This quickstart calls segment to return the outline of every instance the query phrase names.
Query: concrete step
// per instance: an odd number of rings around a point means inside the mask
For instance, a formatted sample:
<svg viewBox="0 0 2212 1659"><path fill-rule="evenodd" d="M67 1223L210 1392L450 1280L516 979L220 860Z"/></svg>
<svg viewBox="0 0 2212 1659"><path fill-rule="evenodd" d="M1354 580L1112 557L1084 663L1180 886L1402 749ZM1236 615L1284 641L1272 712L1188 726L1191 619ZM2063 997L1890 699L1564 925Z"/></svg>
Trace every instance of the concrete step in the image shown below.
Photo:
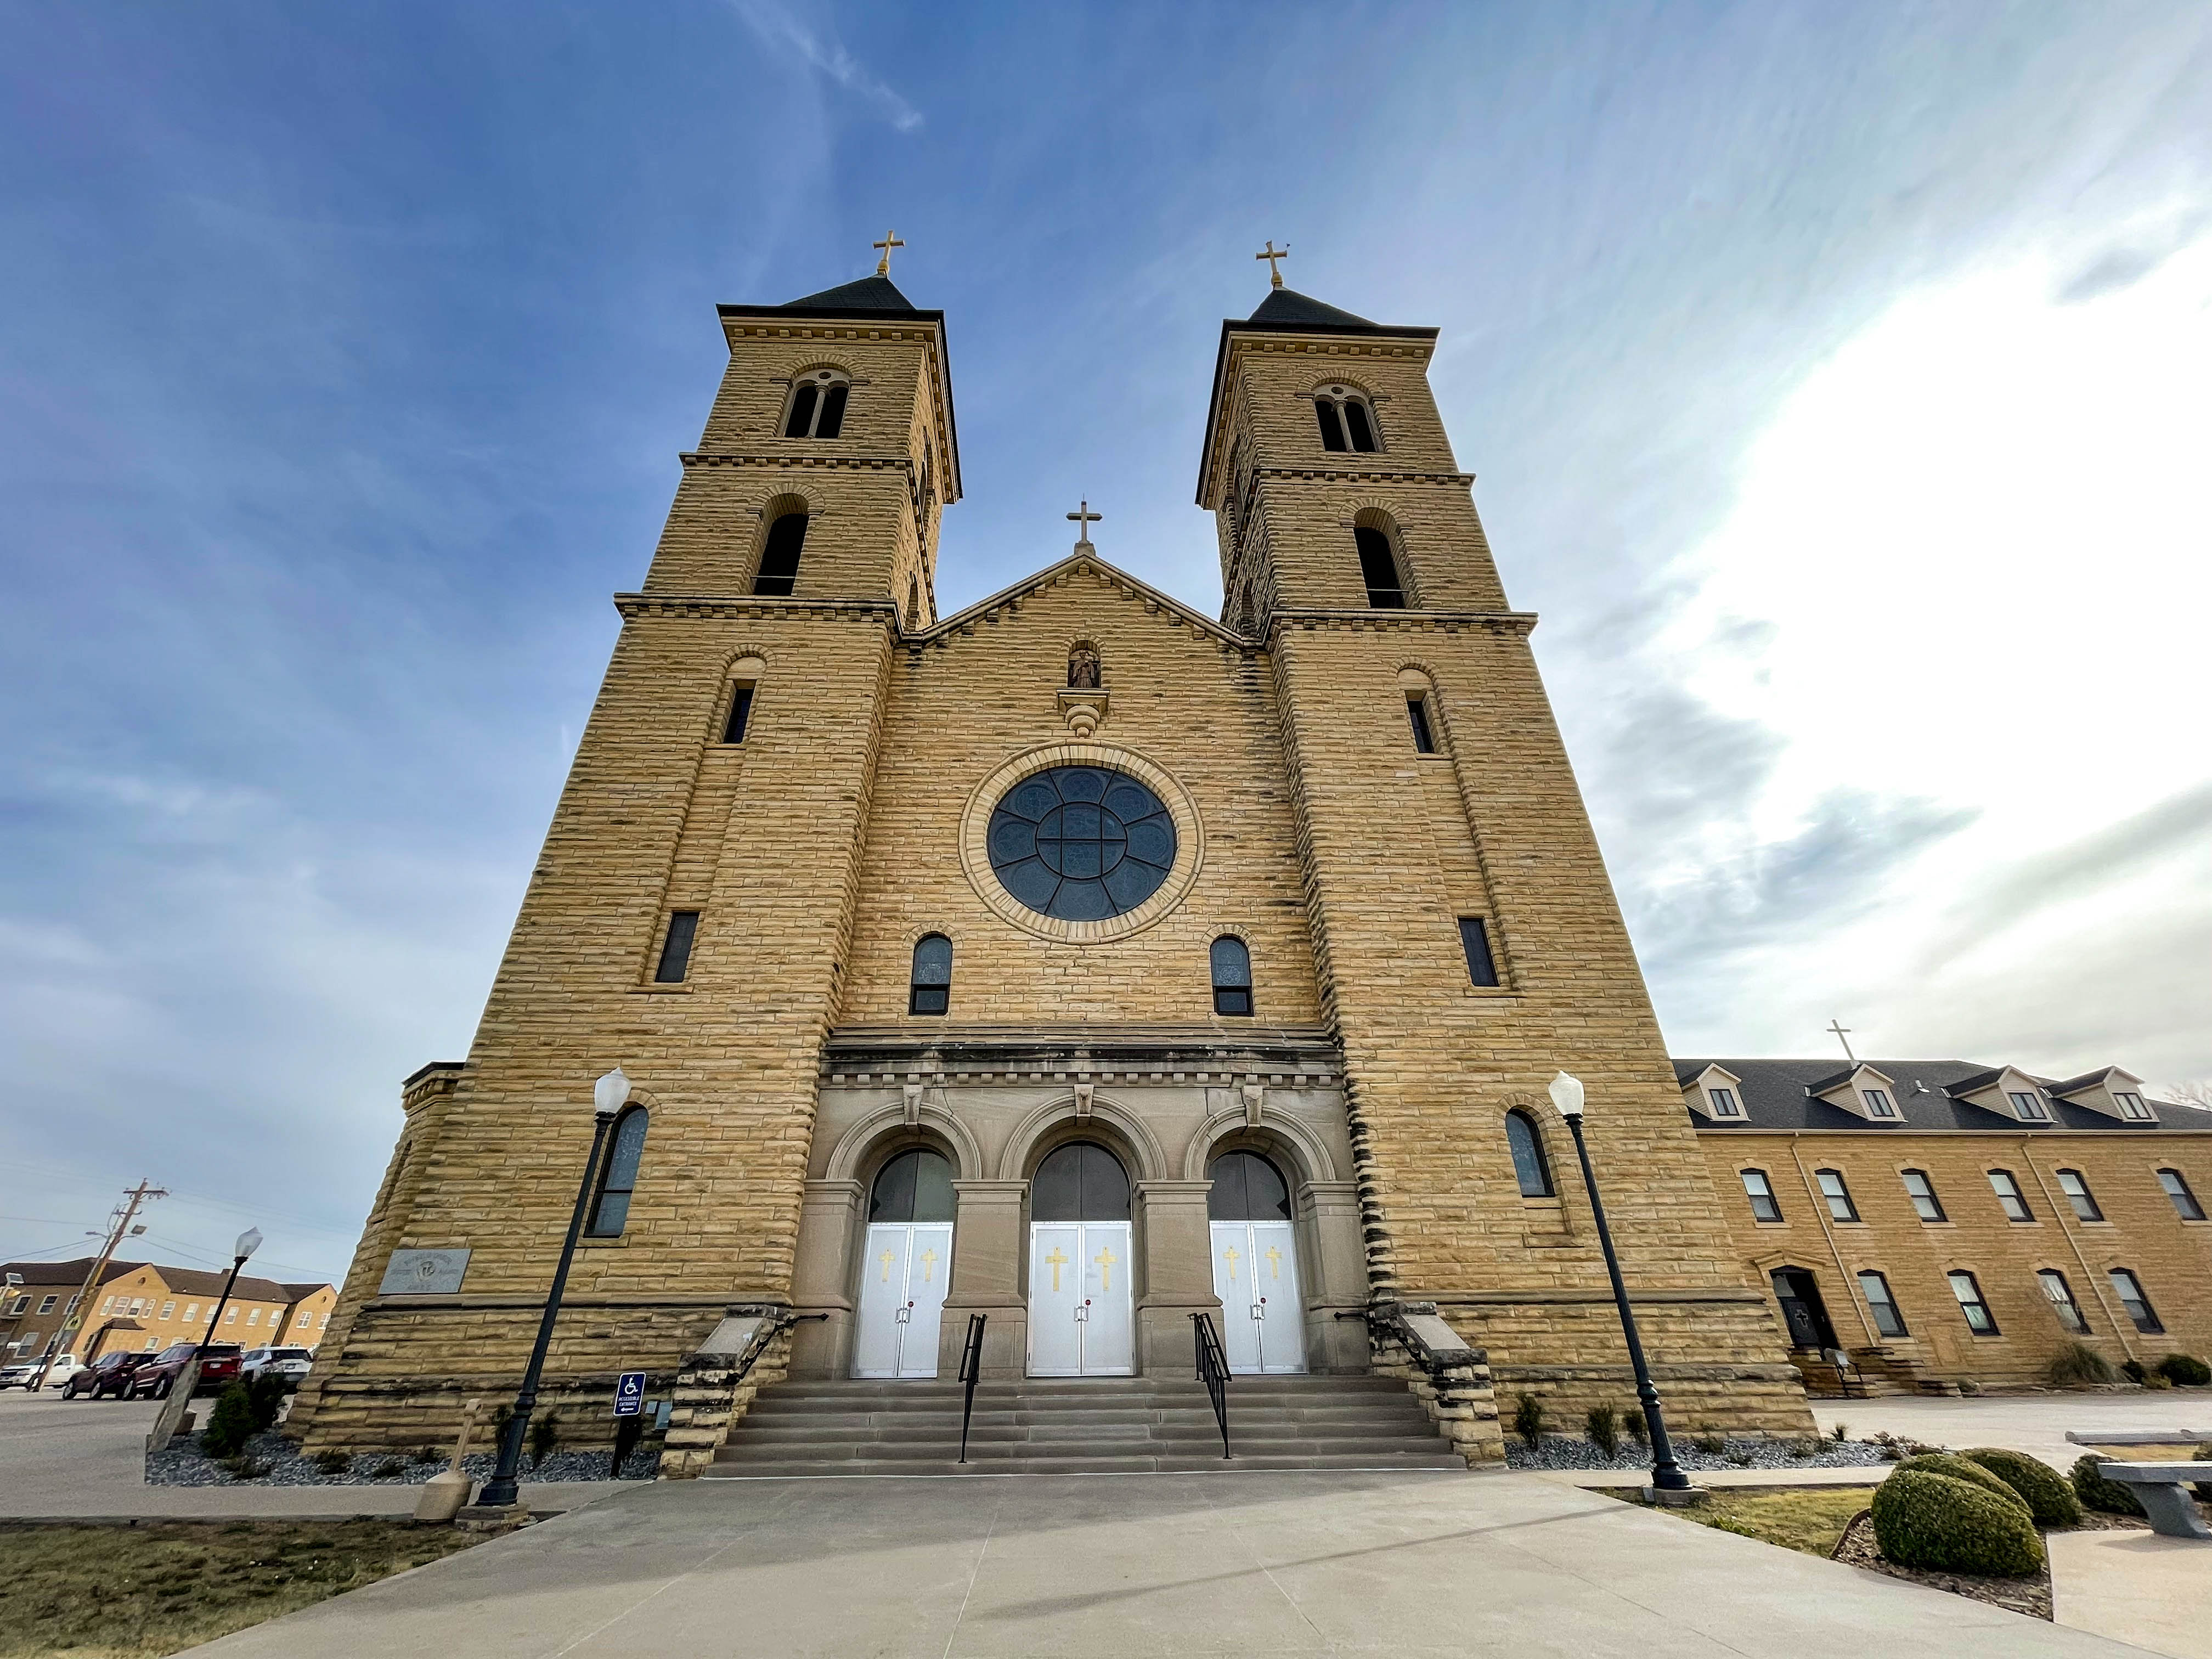
<svg viewBox="0 0 2212 1659"><path fill-rule="evenodd" d="M1425 1450L1417 1453L1287 1455L1240 1455L1229 1459L1188 1456L1066 1456L974 1461L963 1465L952 1461L859 1459L833 1463L797 1461L735 1463L717 1462L702 1473L704 1480L878 1476L979 1476L1238 1473L1261 1471L1407 1469L1466 1473L1464 1461L1445 1450Z"/></svg>
<svg viewBox="0 0 2212 1659"><path fill-rule="evenodd" d="M957 1458L959 1442L955 1438L804 1445L734 1441L717 1452L718 1463L811 1462L833 1463L869 1459L899 1462ZM1020 1442L983 1442L970 1438L968 1453L970 1461L1030 1461L1056 1458L1172 1457L1205 1456L1208 1443L1197 1441L1167 1443L1073 1437ZM1244 1442L1231 1429L1231 1446L1242 1455L1294 1456L1426 1453L1443 1443L1434 1436L1331 1437L1291 1442ZM1210 1443L1218 1451L1218 1437Z"/></svg>
<svg viewBox="0 0 2212 1659"><path fill-rule="evenodd" d="M770 1444L859 1443L883 1440L957 1440L961 1429L958 1418L935 1416L853 1423L784 1418L757 1423L748 1418L732 1432L732 1443ZM1209 1416L1203 1422L1152 1424L1058 1419L1036 1423L975 1423L969 1427L970 1443L1013 1443L1071 1437L1170 1443L1211 1439L1218 1434L1217 1423ZM1252 1422L1232 1413L1232 1431L1237 1437L1255 1442L1295 1443L1317 1438L1371 1438L1433 1434L1426 1419L1416 1412L1322 1422Z"/></svg>

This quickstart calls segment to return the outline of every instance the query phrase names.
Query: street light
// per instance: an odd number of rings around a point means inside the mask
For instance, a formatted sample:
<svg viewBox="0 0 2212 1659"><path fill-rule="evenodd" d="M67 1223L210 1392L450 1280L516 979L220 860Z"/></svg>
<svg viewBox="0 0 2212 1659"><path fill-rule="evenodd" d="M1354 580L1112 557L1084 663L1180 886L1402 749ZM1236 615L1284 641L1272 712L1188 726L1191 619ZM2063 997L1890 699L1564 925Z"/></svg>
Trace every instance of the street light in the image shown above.
<svg viewBox="0 0 2212 1659"><path fill-rule="evenodd" d="M537 1401L538 1385L592 1189L600 1153L612 1121L629 1098L631 1084L618 1066L596 1079L593 1091L594 1139L531 1358L501 1437L495 1470L477 1499L481 1507L511 1507L518 1504L520 1456L530 1419Z"/></svg>
<svg viewBox="0 0 2212 1659"><path fill-rule="evenodd" d="M263 1243L263 1236L258 1228L252 1228L238 1237L234 1243L234 1261L221 1297L210 1316L205 1334L195 1348L195 1359L199 1358L208 1342L213 1336L218 1322L244 1264Z"/></svg>
<svg viewBox="0 0 2212 1659"><path fill-rule="evenodd" d="M1625 1336L1653 1455L1652 1483L1655 1493L1695 1492L1695 1486L1674 1462L1657 1392L1650 1376L1609 1231L1583 1132L1585 1090L1581 1081L1561 1070L1548 1086L1548 1093L1559 1114L1567 1121L1573 1139Z"/></svg>

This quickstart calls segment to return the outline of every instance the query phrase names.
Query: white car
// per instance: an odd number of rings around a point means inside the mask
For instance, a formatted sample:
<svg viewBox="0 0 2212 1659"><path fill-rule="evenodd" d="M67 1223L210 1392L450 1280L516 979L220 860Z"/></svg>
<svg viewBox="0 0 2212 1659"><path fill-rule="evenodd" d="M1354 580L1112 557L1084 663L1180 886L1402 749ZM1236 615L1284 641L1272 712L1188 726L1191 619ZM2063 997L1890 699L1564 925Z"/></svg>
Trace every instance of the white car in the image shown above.
<svg viewBox="0 0 2212 1659"><path fill-rule="evenodd" d="M0 1390L20 1386L28 1391L38 1376L41 1361L33 1358L15 1362L0 1369ZM73 1355L64 1354L56 1357L46 1369L45 1386L58 1386L80 1368Z"/></svg>
<svg viewBox="0 0 2212 1659"><path fill-rule="evenodd" d="M283 1376L289 1389L296 1389L311 1369L313 1355L308 1348L292 1346L276 1346L252 1349L241 1358L240 1373L241 1380L251 1382L264 1373Z"/></svg>

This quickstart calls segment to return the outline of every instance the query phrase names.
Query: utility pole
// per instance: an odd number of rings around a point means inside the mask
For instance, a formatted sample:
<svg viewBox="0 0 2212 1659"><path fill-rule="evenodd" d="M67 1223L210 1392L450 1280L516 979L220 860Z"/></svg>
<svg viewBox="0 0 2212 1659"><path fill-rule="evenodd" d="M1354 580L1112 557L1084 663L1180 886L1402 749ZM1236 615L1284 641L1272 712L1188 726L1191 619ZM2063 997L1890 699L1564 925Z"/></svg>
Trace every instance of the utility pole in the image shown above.
<svg viewBox="0 0 2212 1659"><path fill-rule="evenodd" d="M128 1234L138 1210L146 1200L167 1195L166 1189L152 1188L143 1178L136 1188L125 1190L126 1204L122 1209L83 1284L50 1341L37 1374L29 1385L29 1392L40 1392L53 1358L83 1323L89 1309L89 1297L120 1243Z"/></svg>

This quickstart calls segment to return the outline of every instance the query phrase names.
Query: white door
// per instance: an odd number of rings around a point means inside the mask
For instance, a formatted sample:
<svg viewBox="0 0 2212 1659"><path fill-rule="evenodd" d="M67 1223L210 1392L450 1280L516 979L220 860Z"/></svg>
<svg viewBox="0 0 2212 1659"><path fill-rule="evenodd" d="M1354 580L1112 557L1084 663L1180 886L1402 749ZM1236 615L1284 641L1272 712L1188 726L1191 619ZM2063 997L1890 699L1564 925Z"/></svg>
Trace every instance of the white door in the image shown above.
<svg viewBox="0 0 2212 1659"><path fill-rule="evenodd" d="M1211 1224L1214 1285L1223 1306L1223 1346L1232 1374L1304 1372L1304 1371L1303 1301L1299 1288L1293 1223L1273 1221L1215 1221Z"/></svg>
<svg viewBox="0 0 2212 1659"><path fill-rule="evenodd" d="M1030 1309L1030 1375L1037 1376L1133 1375L1133 1318L1129 1268L1131 1224L1128 1221L1042 1222L1032 1225Z"/></svg>
<svg viewBox="0 0 2212 1659"><path fill-rule="evenodd" d="M939 1329L950 1265L952 1228L950 1224L877 1224L867 1228L853 1375L861 1377L928 1378L937 1376Z"/></svg>

